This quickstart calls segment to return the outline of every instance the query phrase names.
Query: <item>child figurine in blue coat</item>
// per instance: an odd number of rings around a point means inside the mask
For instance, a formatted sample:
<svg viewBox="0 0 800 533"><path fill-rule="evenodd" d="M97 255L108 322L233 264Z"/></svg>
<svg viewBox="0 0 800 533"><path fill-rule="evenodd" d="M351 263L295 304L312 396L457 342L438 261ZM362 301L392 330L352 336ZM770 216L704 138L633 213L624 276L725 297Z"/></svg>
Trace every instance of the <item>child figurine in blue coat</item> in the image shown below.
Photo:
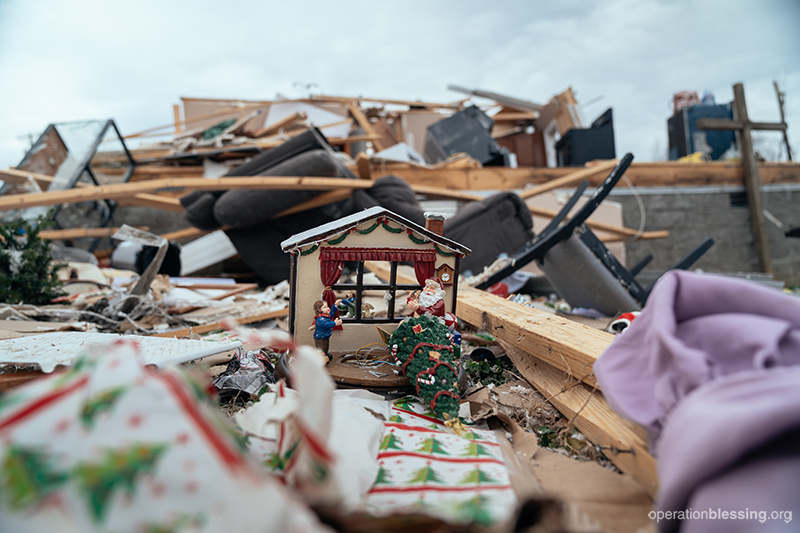
<svg viewBox="0 0 800 533"><path fill-rule="evenodd" d="M313 304L315 314L314 323L314 334L315 344L326 356L329 363L332 357L329 353L330 339L334 327L341 326L342 322L341 318L338 318L338 312L331 309L327 303L320 299Z"/></svg>

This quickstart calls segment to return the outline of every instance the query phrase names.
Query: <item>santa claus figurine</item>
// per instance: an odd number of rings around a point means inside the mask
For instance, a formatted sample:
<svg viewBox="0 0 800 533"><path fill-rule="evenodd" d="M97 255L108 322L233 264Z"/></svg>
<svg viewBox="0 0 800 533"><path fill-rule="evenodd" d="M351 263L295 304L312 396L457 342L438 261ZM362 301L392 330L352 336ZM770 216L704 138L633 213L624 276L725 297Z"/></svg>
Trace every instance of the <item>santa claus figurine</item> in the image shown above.
<svg viewBox="0 0 800 533"><path fill-rule="evenodd" d="M444 299L445 293L442 282L437 276L426 279L424 286L417 296L408 300L408 305L416 317L429 312L431 315L444 318L445 314L445 308Z"/></svg>

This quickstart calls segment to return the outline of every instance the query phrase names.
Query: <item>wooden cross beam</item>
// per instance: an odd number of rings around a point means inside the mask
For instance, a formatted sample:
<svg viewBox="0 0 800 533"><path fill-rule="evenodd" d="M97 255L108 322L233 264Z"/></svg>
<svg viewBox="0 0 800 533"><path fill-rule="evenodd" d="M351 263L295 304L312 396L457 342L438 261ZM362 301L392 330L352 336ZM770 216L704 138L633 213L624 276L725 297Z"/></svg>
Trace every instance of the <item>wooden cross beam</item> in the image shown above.
<svg viewBox="0 0 800 533"><path fill-rule="evenodd" d="M703 118L697 121L698 129L723 130L735 130L739 137L744 180L747 191L754 235L755 246L760 268L763 272L772 273L772 266L763 210L763 200L761 192L761 183L757 163L754 156L751 131L756 130L771 130L786 131L788 125L784 122L778 123L771 123L751 122L748 116L743 84L739 82L733 86L734 98L734 120Z"/></svg>

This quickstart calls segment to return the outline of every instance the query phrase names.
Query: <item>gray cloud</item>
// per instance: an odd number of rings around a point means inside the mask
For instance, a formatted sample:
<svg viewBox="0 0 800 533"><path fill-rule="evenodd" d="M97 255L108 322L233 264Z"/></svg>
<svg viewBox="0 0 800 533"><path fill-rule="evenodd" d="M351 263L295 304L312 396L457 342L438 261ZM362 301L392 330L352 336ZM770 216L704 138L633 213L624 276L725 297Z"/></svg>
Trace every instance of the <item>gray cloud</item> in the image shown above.
<svg viewBox="0 0 800 533"><path fill-rule="evenodd" d="M451 101L462 97L445 89L449 83L482 88L542 102L571 85L582 102L603 96L584 110L589 121L608 107L614 107L618 153L632 151L638 160L650 160L666 149L666 124L672 92L683 89L712 90L720 103L732 99L732 83L744 81L751 117L765 122L779 118L772 82L776 78L786 92L791 143L800 151L800 3L795 0L745 1L572 0L559 2L510 1L502 2L457 1L385 3L308 1L298 5L246 1L224 6L211 1L114 3L83 0L74 2L0 0L0 166L16 165L27 145L16 136L41 132L49 122L114 117L124 133L171 122L171 106L181 96L269 99L277 92L298 95L294 82L317 83L326 94Z"/></svg>

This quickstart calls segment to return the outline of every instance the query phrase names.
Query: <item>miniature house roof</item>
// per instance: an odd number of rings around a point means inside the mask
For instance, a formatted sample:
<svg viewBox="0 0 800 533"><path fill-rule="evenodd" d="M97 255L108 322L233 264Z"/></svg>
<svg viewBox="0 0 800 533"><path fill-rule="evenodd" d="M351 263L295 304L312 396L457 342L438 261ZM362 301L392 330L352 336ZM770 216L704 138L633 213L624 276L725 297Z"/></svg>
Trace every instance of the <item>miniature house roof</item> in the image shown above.
<svg viewBox="0 0 800 533"><path fill-rule="evenodd" d="M471 253L470 249L456 242L435 233L389 210L379 206L375 206L295 235L280 243L284 252L292 252L305 245L314 244L346 231L367 221L379 218L385 218L417 233L436 244L447 248L462 255L467 255Z"/></svg>

